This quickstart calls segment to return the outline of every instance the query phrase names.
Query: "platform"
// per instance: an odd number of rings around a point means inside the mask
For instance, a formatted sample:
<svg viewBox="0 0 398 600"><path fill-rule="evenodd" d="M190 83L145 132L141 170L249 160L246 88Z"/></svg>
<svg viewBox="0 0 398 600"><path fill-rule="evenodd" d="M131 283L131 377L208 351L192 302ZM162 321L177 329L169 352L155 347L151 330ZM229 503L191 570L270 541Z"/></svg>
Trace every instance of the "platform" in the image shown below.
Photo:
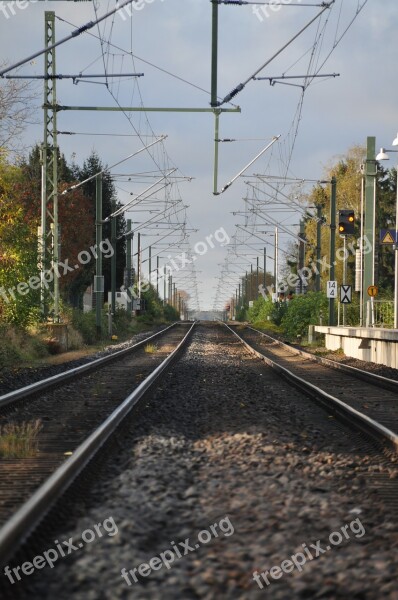
<svg viewBox="0 0 398 600"><path fill-rule="evenodd" d="M335 327L325 326L315 326L315 331L325 335L325 348L335 351L341 348L347 356L374 363L381 364L394 368L398 368L398 329L392 329L336 326Z"/></svg>

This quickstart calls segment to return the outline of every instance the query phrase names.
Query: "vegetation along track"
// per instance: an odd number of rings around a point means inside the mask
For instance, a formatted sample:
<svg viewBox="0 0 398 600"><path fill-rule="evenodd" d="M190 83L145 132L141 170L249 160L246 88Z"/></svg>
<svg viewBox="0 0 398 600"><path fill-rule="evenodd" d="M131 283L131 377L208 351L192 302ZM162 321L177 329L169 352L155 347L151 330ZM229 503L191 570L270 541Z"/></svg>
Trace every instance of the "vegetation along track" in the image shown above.
<svg viewBox="0 0 398 600"><path fill-rule="evenodd" d="M251 327L234 327L230 329L237 335L254 351L263 356L267 363L274 367L284 376L304 391L326 404L329 409L348 422L370 434L388 447L398 453L398 381L379 376L366 371L316 356L290 346Z"/></svg>
<svg viewBox="0 0 398 600"><path fill-rule="evenodd" d="M0 458L0 524L4 523L24 501L30 497L34 490L74 453L80 444L117 409L128 395L141 384L150 373L162 363L179 344L190 328L191 324L176 324L126 349L8 394L0 398L1 423L4 431L10 424L17 432L23 423L40 422L41 428L33 445L31 456L13 456Z"/></svg>
<svg viewBox="0 0 398 600"><path fill-rule="evenodd" d="M13 569L57 546L55 541L72 540L76 551L57 560L53 568L47 566L12 583L3 572L0 581L0 596L6 600L88 600L238 600L320 598L381 600L396 600L397 536L396 517L398 490L397 470L362 433L350 429L280 377L277 371L249 353L227 328L219 324L198 324L183 351L157 384L152 387L94 461L84 471L81 482L59 500L53 510L20 551L7 564ZM357 537L349 527L349 537L293 573L285 574L277 581L255 583L253 573L268 570L318 540L325 550L330 534L353 522L364 527ZM176 558L169 569L164 565L152 571L136 569L172 547L187 539L192 550ZM119 530L114 536L103 535L81 547L83 532L111 517ZM216 523L226 523L227 516L231 525L202 543L199 533Z"/></svg>

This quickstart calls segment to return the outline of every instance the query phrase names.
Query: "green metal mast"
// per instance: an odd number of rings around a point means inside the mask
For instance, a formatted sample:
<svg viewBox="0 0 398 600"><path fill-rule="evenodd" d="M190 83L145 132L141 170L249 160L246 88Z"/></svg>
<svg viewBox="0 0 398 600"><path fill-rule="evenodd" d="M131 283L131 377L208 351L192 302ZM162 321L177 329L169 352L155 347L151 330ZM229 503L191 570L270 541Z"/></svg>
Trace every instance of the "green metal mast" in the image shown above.
<svg viewBox="0 0 398 600"><path fill-rule="evenodd" d="M375 284L375 189L377 169L375 157L376 147L376 137L367 137L367 156L365 164L365 205L364 226L363 233L370 251L363 255L363 315L367 315L366 307L368 299L367 291L368 287Z"/></svg>
<svg viewBox="0 0 398 600"><path fill-rule="evenodd" d="M45 48L49 48L45 53L44 108L43 176L42 184L41 231L41 274L43 311L45 318L48 314L48 306L45 287L45 275L49 262L48 257L52 249L52 263L54 278L52 283L53 311L53 322L59 322L59 276L58 272L59 250L58 203L58 180L57 163L58 155L57 138L56 79L52 76L56 74L55 49L50 47L55 43L55 11L45 11Z"/></svg>
<svg viewBox="0 0 398 600"><path fill-rule="evenodd" d="M335 278L335 246L336 224L336 188L337 182L335 177L332 177L331 184L330 216L330 253L329 260L330 264L329 277L332 282ZM335 325L335 309L334 298L329 298L329 319L328 323L330 327Z"/></svg>

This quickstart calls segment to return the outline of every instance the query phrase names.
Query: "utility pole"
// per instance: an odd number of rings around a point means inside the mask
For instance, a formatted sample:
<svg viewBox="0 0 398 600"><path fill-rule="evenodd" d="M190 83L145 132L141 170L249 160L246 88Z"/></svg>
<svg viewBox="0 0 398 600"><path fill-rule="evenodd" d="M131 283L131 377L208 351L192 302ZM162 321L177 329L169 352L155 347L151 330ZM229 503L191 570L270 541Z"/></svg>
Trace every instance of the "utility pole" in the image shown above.
<svg viewBox="0 0 398 600"><path fill-rule="evenodd" d="M336 221L336 178L332 176L331 185L330 215L330 253L329 260L330 266L329 275L330 281L335 281L335 243ZM334 298L329 298L329 326L335 326Z"/></svg>
<svg viewBox="0 0 398 600"><path fill-rule="evenodd" d="M112 318L116 317L115 316L116 310L116 242L116 217L111 216L111 244L113 251L111 259L111 310ZM114 213L116 209L116 203L114 199L112 202L112 213Z"/></svg>
<svg viewBox="0 0 398 600"><path fill-rule="evenodd" d="M127 313L131 316L132 307L132 303L131 286L133 285L132 270L132 239L134 234L131 231L131 225L132 227L131 219L127 219L127 231L128 233L126 237L126 280L125 286L127 289Z"/></svg>
<svg viewBox="0 0 398 600"><path fill-rule="evenodd" d="M102 175L97 175L96 178L96 250L97 254L96 261L96 275L94 281L94 290L96 301L96 329L97 337L100 339L102 335L102 302L104 290L104 278L102 274L102 252L100 251L102 240Z"/></svg>
<svg viewBox="0 0 398 600"><path fill-rule="evenodd" d="M322 215L322 210L323 206L320 204L316 204L317 212L317 234L316 257L316 261L317 265L315 281L315 288L317 292L321 291L321 277L319 267L321 260L321 237Z"/></svg>
<svg viewBox="0 0 398 600"><path fill-rule="evenodd" d="M164 275L163 290L163 305L165 306L167 303L166 287L167 281L166 282L167 276L166 265L164 265L164 269L163 271Z"/></svg>
<svg viewBox="0 0 398 600"><path fill-rule="evenodd" d="M274 266L274 275L275 293L277 296L278 292L278 273L279 269L278 258L278 228L276 225L275 230L275 245Z"/></svg>
<svg viewBox="0 0 398 600"><path fill-rule="evenodd" d="M149 270L148 278L149 282L151 282L152 264L152 254L151 250L152 250L151 246L149 246L149 268L148 266Z"/></svg>
<svg viewBox="0 0 398 600"><path fill-rule="evenodd" d="M159 254L157 257L156 275L156 293L158 297L159 295Z"/></svg>
<svg viewBox="0 0 398 600"><path fill-rule="evenodd" d="M298 288L298 294L305 294L305 288L304 279L302 275L305 264L305 245L304 241L305 231L305 227L304 220L301 219L300 222L299 237L300 235L299 244L299 252L298 271L299 275Z"/></svg>
<svg viewBox="0 0 398 600"><path fill-rule="evenodd" d="M139 309L137 310L141 310L141 235L138 231L137 238L137 267L138 289L138 299Z"/></svg>
<svg viewBox="0 0 398 600"><path fill-rule="evenodd" d="M364 224L364 238L370 251L363 255L363 315L368 315L366 308L368 298L367 291L368 287L375 284L375 206L377 166L375 158L376 148L376 137L367 137L367 156L365 164L365 205L364 209L365 213ZM371 325L373 322L373 313L371 316ZM369 322L365 324L369 327Z"/></svg>
<svg viewBox="0 0 398 600"><path fill-rule="evenodd" d="M42 194L41 217L41 279L44 317L48 315L47 295L44 286L45 273L49 264L48 257L49 249L53 246L52 265L54 271L53 288L53 322L59 322L59 281L58 268L59 256L58 197L58 175L57 171L58 159L57 134L57 118L56 79L52 76L56 75L55 47L45 51L44 90L44 128ZM55 44L55 11L45 11L45 49ZM49 217L50 228L47 223L47 216ZM51 230L53 238L51 242Z"/></svg>
<svg viewBox="0 0 398 600"><path fill-rule="evenodd" d="M264 247L264 257L263 274L263 281L264 291L266 287L266 264L267 258L266 251L266 247Z"/></svg>
<svg viewBox="0 0 398 600"><path fill-rule="evenodd" d="M256 260L256 291L255 298L256 300L258 296L259 278L259 258L257 255Z"/></svg>

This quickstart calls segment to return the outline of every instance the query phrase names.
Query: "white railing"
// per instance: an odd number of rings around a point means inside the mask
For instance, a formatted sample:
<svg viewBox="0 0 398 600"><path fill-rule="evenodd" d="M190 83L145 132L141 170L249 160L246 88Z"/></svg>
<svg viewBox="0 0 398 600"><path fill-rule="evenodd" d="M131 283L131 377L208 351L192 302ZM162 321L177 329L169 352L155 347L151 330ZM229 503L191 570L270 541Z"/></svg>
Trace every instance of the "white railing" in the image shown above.
<svg viewBox="0 0 398 600"><path fill-rule="evenodd" d="M394 301L378 300L372 298L367 301L366 322L366 327L372 327L393 328L394 320Z"/></svg>

